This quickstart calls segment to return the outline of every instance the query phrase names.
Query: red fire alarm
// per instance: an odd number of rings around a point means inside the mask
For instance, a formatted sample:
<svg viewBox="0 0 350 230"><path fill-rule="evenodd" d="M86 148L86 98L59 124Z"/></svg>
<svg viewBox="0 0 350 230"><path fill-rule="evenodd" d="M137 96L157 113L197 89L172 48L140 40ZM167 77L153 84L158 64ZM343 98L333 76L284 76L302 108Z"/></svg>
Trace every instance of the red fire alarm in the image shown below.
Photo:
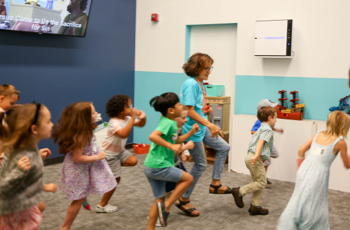
<svg viewBox="0 0 350 230"><path fill-rule="evenodd" d="M158 22L159 20L159 15L155 13L151 15L151 21L153 21Z"/></svg>

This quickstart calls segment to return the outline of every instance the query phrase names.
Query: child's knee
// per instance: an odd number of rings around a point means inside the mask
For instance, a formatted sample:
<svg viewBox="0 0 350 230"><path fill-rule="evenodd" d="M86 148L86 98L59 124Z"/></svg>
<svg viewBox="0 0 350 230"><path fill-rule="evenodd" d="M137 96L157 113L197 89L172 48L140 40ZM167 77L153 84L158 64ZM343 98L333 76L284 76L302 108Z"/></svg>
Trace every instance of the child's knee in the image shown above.
<svg viewBox="0 0 350 230"><path fill-rule="evenodd" d="M40 202L38 206L39 211L43 213L43 212L45 209L45 204L42 202Z"/></svg>

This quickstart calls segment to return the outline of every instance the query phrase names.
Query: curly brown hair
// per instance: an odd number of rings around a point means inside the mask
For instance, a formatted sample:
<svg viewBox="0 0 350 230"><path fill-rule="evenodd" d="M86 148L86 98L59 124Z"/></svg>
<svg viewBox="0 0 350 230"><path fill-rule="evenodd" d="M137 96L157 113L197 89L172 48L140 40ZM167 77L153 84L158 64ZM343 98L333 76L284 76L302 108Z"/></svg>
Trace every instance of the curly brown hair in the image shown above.
<svg viewBox="0 0 350 230"><path fill-rule="evenodd" d="M10 152L14 149L22 149L26 148L29 140L30 142L30 137L32 133L31 128L33 124L35 115L37 108L36 104L26 104L22 105L13 107L6 112L6 116L2 113L0 113L0 135L1 143L0 152ZM45 106L41 104L38 120L35 124L40 124L40 116Z"/></svg>
<svg viewBox="0 0 350 230"><path fill-rule="evenodd" d="M130 98L128 95L115 95L111 98L110 98L106 104L106 112L110 118L117 117L120 113L124 111L126 105L127 106L128 106L128 102Z"/></svg>
<svg viewBox="0 0 350 230"><path fill-rule="evenodd" d="M17 94L19 100L19 92L21 91L17 91L13 85L8 84L4 84L0 86L0 96L12 96L13 94Z"/></svg>
<svg viewBox="0 0 350 230"><path fill-rule="evenodd" d="M201 53L195 53L188 59L187 63L184 64L183 67L182 67L185 72L187 76L198 76L201 71L210 66L214 63L214 61L209 55Z"/></svg>
<svg viewBox="0 0 350 230"><path fill-rule="evenodd" d="M54 129L52 136L55 143L59 144L59 151L61 154L65 154L76 149L81 149L86 146L90 145L93 135L93 131L96 127L96 123L92 121L92 112L91 107L92 103L88 102L78 102L70 105L64 109L58 122Z"/></svg>

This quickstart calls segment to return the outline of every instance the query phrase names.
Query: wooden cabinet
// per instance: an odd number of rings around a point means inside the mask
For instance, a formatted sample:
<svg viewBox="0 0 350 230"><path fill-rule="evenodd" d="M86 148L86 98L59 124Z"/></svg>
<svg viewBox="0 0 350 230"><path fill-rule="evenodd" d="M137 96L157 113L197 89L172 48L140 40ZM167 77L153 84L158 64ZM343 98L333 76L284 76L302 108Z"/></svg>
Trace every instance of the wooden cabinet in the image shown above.
<svg viewBox="0 0 350 230"><path fill-rule="evenodd" d="M213 165L215 160L216 152L216 150L215 150L210 147L206 145L204 145L206 158L207 159L207 163ZM229 143L229 134L225 134L223 139L228 143ZM228 162L228 155L227 158L225 162L226 165Z"/></svg>

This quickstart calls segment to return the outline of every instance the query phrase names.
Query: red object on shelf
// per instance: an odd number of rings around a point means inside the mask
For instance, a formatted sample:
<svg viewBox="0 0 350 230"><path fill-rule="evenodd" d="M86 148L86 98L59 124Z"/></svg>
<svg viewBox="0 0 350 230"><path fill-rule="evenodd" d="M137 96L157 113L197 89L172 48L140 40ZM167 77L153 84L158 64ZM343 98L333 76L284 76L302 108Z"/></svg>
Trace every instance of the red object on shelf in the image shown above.
<svg viewBox="0 0 350 230"><path fill-rule="evenodd" d="M147 154L149 151L150 145L146 144L143 144L146 146L142 147L139 147L139 145L133 145L133 147L134 153L139 154Z"/></svg>

